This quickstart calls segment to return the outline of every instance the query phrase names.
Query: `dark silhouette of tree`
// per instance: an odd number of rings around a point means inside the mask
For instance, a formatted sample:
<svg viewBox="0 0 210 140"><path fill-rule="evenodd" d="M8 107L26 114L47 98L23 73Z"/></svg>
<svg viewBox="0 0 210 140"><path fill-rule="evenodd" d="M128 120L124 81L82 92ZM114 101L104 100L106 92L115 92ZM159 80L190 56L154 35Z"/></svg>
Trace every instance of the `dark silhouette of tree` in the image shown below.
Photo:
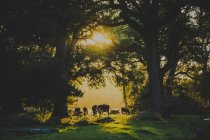
<svg viewBox="0 0 210 140"><path fill-rule="evenodd" d="M62 1L42 0L38 1L30 0L21 0L17 1L7 1L1 4L0 11L0 61L2 65L0 71L0 84L2 91L0 97L1 105L5 111L21 111L21 100L25 99L33 104L39 104L40 99L44 101L49 99L54 105L53 113L51 121L59 122L59 119L68 116L66 105L68 95L78 96L82 95L81 91L73 84L74 80L87 77L89 86L94 87L104 86L104 74L111 72L117 85L123 87L123 91L126 103L126 88L131 84L141 84L141 72L137 75L138 70L136 69L140 63L147 68L149 92L152 96L152 111L160 114L163 110L163 95L171 96L175 90L175 81L178 75L188 76L192 79L200 81L199 84L205 86L209 79L209 7L207 0L142 0L66 0ZM85 39L91 36L92 32L97 29L99 25L114 27L122 25L128 25L126 33L126 39L117 41L113 39L113 45L116 47L97 51L97 46L93 46L92 50L83 48L78 43L81 39ZM200 65L192 66L193 63L197 63Z"/></svg>
<svg viewBox="0 0 210 140"><path fill-rule="evenodd" d="M22 81L29 81L29 83L23 83L30 86L36 83L37 88L44 89L50 87L50 84L53 87L52 96L51 95L54 104L53 115L56 119L63 117L68 115L66 109L66 99L68 95L77 90L75 87L69 84L69 80L73 80L69 74L73 67L73 52L77 42L80 37L81 37L80 32L82 28L89 24L87 19L78 4L76 6L74 1L70 0L60 2L48 0L44 1L28 1L22 0L20 1L8 1L1 5L1 36L3 39L1 46L4 50L4 48L8 47L11 43L14 50L21 54L24 50L31 50L27 52L32 55L24 54L25 59L22 59L20 63L24 63L28 67L24 75L25 79ZM53 55L46 57L44 60L37 57L44 57L37 53L44 52L41 48L47 47L48 51L51 50L55 50ZM30 92L33 95L37 95L36 91L40 93L38 89ZM40 49L40 52L34 53L32 48L36 49ZM18 94L13 92L10 97L14 97ZM29 87L23 89L30 90L34 89ZM8 15L3 19L4 15ZM34 58L34 61L29 60ZM11 52L8 52L10 55L11 57ZM21 67L24 65L17 65ZM42 87L44 83L45 87ZM51 91L45 91L49 93Z"/></svg>

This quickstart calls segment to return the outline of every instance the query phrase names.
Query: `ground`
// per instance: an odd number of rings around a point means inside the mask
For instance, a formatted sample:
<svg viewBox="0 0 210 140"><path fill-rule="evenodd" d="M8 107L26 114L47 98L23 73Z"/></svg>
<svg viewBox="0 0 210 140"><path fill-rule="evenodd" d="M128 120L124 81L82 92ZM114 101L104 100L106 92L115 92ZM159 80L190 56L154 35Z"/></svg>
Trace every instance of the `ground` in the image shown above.
<svg viewBox="0 0 210 140"><path fill-rule="evenodd" d="M79 118L75 117L71 119L65 119L62 121L67 122L71 120L68 125L50 126L37 124L33 125L30 125L30 128L48 128L55 130L55 128L57 132L52 132L52 133L32 135L30 134L9 134L2 133L11 129L11 124L7 124L5 121L3 122L1 117L0 135L0 139L3 140L133 140L179 140L208 139L207 137L198 135L198 130L202 129L209 128L209 123L202 120L205 116L196 116L188 115L174 116L170 119L156 120L140 120L131 116L125 115L113 115L107 119L105 115L103 119L99 119L98 117L91 117L91 116ZM27 124L27 120L25 120L25 126L17 126L20 124L16 124L16 126L13 126L13 129L29 128ZM108 120L109 122L104 123L100 120Z"/></svg>

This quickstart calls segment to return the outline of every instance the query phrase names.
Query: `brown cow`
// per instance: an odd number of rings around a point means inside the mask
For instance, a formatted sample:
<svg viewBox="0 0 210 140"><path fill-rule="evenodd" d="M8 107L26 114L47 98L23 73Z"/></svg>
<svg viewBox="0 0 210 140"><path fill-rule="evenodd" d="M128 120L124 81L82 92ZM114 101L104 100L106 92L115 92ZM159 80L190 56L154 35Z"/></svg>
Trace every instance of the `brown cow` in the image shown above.
<svg viewBox="0 0 210 140"><path fill-rule="evenodd" d="M93 105L95 106L92 106L92 111L94 116L97 116L97 105Z"/></svg>
<svg viewBox="0 0 210 140"><path fill-rule="evenodd" d="M88 115L88 110L85 106L83 109L84 116Z"/></svg>

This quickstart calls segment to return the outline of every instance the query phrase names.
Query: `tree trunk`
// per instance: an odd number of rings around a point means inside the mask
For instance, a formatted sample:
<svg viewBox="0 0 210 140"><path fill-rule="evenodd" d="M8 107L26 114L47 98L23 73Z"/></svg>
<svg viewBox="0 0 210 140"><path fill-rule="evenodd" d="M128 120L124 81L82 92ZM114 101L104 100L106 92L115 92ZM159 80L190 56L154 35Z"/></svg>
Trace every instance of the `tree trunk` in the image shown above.
<svg viewBox="0 0 210 140"><path fill-rule="evenodd" d="M126 85L124 81L123 84L123 96L125 107L126 108L128 108L127 98L126 93Z"/></svg>
<svg viewBox="0 0 210 140"><path fill-rule="evenodd" d="M79 35L79 31L81 30L77 29L79 30L75 30L75 32L71 41L67 49L67 42L64 38L64 40L58 40L56 48L56 52L55 59L56 66L57 72L56 70L57 80L57 88L54 99L54 107L52 117L51 117L54 122L60 122L60 119L69 116L67 109L67 99L69 90L67 89L69 88L68 81L70 76L70 72L73 67L73 57L72 52L77 42L77 36Z"/></svg>
<svg viewBox="0 0 210 140"><path fill-rule="evenodd" d="M151 31L145 39L145 43L147 50L148 55L147 60L147 66L149 78L149 85L150 91L152 95L152 112L157 113L161 113L162 101L162 89L163 85L160 74L160 57L158 43L158 38L157 33Z"/></svg>
<svg viewBox="0 0 210 140"><path fill-rule="evenodd" d="M67 98L68 94L66 89L67 89L68 84L67 77L67 73L65 69L66 68L65 61L66 55L65 57L66 47L66 43L65 39L61 40L58 40L56 46L55 64L56 68L55 67L56 71L55 75L56 77L56 85L57 87L55 91L53 103L54 103L54 107L51 119L49 121L53 123L60 123L60 119L68 116L67 107Z"/></svg>
<svg viewBox="0 0 210 140"><path fill-rule="evenodd" d="M60 119L66 117L68 117L69 116L67 110L67 94L65 89L60 89L60 91L59 89L60 93L56 93L54 101L54 107L52 117L54 121L59 121L60 123Z"/></svg>
<svg viewBox="0 0 210 140"><path fill-rule="evenodd" d="M168 37L169 37L169 41L168 48L169 46L168 58L167 65L166 63L165 68L162 72L162 76L163 76L168 72L169 72L167 81L166 82L166 94L168 95L172 95L172 94L174 79L175 71L176 73L177 64L180 58L179 54L181 49L182 49L182 46L179 44L181 40L183 37L183 23L179 20L172 25L172 28ZM179 36L176 35L179 34Z"/></svg>
<svg viewBox="0 0 210 140"><path fill-rule="evenodd" d="M174 77L176 70L176 65L175 68L172 68L169 73L168 78L166 82L166 94L171 95L172 95L173 89Z"/></svg>

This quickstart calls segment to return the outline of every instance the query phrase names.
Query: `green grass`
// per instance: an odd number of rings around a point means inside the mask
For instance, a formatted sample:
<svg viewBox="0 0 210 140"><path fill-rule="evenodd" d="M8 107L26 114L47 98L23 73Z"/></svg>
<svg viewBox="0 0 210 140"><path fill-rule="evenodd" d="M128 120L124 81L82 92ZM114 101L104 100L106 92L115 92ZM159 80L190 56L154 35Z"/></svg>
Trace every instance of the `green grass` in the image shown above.
<svg viewBox="0 0 210 140"><path fill-rule="evenodd" d="M134 120L130 116L122 115L115 116L110 116L116 121L109 123L100 124L94 123L98 118L91 117L85 118L93 125L83 126L64 126L66 127L55 126L60 132L54 133L37 135L15 136L4 136L0 137L0 139L5 140L139 140L189 140L198 139L195 133L194 129L197 127L201 127L207 124L201 120L202 116L175 116L171 119L167 120L156 121L152 121ZM3 128L7 129L8 126ZM76 120L79 121L78 117Z"/></svg>

